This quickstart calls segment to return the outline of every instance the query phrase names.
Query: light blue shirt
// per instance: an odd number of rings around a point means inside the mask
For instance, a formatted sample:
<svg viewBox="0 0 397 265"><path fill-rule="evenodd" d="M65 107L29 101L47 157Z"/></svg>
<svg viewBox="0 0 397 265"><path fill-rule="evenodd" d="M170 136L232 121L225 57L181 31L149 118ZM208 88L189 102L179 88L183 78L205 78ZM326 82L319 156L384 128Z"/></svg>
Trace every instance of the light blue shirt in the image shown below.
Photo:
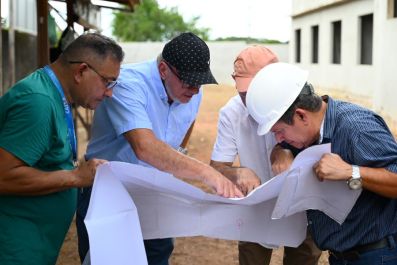
<svg viewBox="0 0 397 265"><path fill-rule="evenodd" d="M92 128L92 137L87 147L86 159L95 158L100 158L112 161L121 161L130 163L148 165L138 159L123 134L131 130L143 128L152 130L156 137L169 145L176 150L179 147L190 126L195 119L198 111L202 96L202 92L192 97L188 103L184 104L176 103L169 104L167 95L159 74L156 60L135 64L127 64L122 66L117 85L113 90L113 96L104 100L96 110L94 116Z"/></svg>

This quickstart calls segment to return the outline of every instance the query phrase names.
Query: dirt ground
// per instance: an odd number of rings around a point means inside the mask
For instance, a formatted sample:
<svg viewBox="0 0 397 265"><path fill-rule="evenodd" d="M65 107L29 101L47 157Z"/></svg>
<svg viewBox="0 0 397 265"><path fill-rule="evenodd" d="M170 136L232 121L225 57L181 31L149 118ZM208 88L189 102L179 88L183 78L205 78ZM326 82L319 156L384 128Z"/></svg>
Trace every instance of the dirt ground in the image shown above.
<svg viewBox="0 0 397 265"><path fill-rule="evenodd" d="M221 107L235 94L235 89L230 86L209 86L204 89L204 97L195 126L188 145L189 155L207 163L210 161L210 155L216 135L218 112ZM175 244L175 249L171 258L171 265L181 265L185 264L194 265L238 265L237 242L203 237L187 237L185 238L177 238ZM77 238L74 221L73 222L63 245L57 264L60 265L70 265L79 264L77 249ZM278 249L273 253L271 265L282 265L282 249ZM86 142L84 142L85 136L83 133L80 137L80 141L79 145L81 154L84 153ZM327 254L324 252L318 265L327 265ZM85 131L80 127L81 132Z"/></svg>

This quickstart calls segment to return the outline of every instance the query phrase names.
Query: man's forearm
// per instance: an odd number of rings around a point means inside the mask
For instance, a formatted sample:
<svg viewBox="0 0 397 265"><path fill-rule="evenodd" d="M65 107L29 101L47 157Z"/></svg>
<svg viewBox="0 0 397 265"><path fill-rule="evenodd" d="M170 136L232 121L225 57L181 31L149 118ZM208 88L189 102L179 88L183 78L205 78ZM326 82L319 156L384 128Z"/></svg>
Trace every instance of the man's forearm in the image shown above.
<svg viewBox="0 0 397 265"><path fill-rule="evenodd" d="M145 162L162 171L170 173L179 178L183 177L184 178L199 180L204 180L202 179L205 170L208 170L209 166L195 159L182 154L175 150L165 143L159 140L155 139L146 144L138 150L134 149L139 159Z"/></svg>
<svg viewBox="0 0 397 265"><path fill-rule="evenodd" d="M272 164L272 170L274 175L277 175L284 171L288 169L292 163L294 159L293 153L289 150L284 148L278 144L273 148L273 149L270 156L271 166Z"/></svg>
<svg viewBox="0 0 397 265"><path fill-rule="evenodd" d="M261 184L261 181L254 171L252 169L244 167L233 167L233 162L225 162L215 161L211 160L210 165L225 176L231 181L238 186L241 191L246 195L251 191Z"/></svg>
<svg viewBox="0 0 397 265"><path fill-rule="evenodd" d="M220 173L208 165L202 162L176 151L170 146L157 138L150 129L137 129L126 132L124 135L138 158L139 159L146 162L159 170L170 173L179 178L198 180L209 186L219 195L226 197L244 196L243 195L232 182L227 179Z"/></svg>
<svg viewBox="0 0 397 265"><path fill-rule="evenodd" d="M46 172L46 171L39 170L29 166L21 160L2 148L0 148L0 194L29 195L40 195L60 191L72 187L77 179L76 171L69 171L63 170Z"/></svg>
<svg viewBox="0 0 397 265"><path fill-rule="evenodd" d="M382 168L378 168L360 167L360 172L362 179L363 184L363 188L364 188L385 197L392 198L397 198L397 173L394 173L386 169Z"/></svg>
<svg viewBox="0 0 397 265"><path fill-rule="evenodd" d="M393 198L397 198L397 173L394 173L384 168L372 168L363 166L359 166L359 171L361 178L363 188L385 197ZM346 181L350 179L352 175L352 165L344 161L338 154L330 153L323 155L319 161L313 167L314 171L319 179L323 180Z"/></svg>
<svg viewBox="0 0 397 265"><path fill-rule="evenodd" d="M1 173L0 182L0 194L29 195L43 195L64 190L68 188L74 187L76 177L73 171L62 170L49 172L42 171L26 166L21 166Z"/></svg>
<svg viewBox="0 0 397 265"><path fill-rule="evenodd" d="M238 167L233 167L232 164L234 163L230 162L220 162L211 160L210 163L210 165L225 176L234 183L236 183L238 178Z"/></svg>
<svg viewBox="0 0 397 265"><path fill-rule="evenodd" d="M203 163L195 159L182 154L164 142L156 138L153 132L148 129L137 129L126 132L124 135L126 139L130 144L137 157L141 160L162 171L170 173L179 178L183 177L184 178L199 180L203 181L203 177L206 171L210 169L212 170L210 166Z"/></svg>

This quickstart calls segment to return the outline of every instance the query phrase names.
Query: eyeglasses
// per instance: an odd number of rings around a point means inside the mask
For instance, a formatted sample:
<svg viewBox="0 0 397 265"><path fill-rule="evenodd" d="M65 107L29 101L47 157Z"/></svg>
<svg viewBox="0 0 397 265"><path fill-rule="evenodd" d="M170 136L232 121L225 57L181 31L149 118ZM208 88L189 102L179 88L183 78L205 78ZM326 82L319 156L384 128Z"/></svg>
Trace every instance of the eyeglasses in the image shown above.
<svg viewBox="0 0 397 265"><path fill-rule="evenodd" d="M179 78L183 83L183 81L180 75L174 70L173 66L168 63L168 62L164 60L165 64L169 67L172 73L176 76L177 76L178 80Z"/></svg>
<svg viewBox="0 0 397 265"><path fill-rule="evenodd" d="M176 71L173 66L168 63L168 62L164 60L165 63L169 68L174 75L181 81L183 89L184 88L194 88L194 87L186 83Z"/></svg>
<svg viewBox="0 0 397 265"><path fill-rule="evenodd" d="M105 84L106 88L111 89L117 84L117 80L113 80L112 78L107 78L102 75L93 67L88 63L87 62L79 61L68 61L68 63L73 64L79 64L84 63L93 71L100 77Z"/></svg>

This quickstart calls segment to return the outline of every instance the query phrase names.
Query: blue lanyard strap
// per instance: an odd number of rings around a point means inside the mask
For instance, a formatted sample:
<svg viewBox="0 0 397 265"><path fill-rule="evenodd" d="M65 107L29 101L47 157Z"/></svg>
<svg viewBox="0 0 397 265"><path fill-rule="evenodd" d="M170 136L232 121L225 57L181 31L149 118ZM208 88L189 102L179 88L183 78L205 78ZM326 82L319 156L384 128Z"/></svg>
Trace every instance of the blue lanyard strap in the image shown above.
<svg viewBox="0 0 397 265"><path fill-rule="evenodd" d="M68 128L68 135L72 152L73 161L76 162L77 160L77 144L75 132L73 119L70 105L67 101L65 96L61 85L58 79L52 69L47 65L44 68L45 73L48 75L57 89L62 99L64 108L65 118Z"/></svg>

